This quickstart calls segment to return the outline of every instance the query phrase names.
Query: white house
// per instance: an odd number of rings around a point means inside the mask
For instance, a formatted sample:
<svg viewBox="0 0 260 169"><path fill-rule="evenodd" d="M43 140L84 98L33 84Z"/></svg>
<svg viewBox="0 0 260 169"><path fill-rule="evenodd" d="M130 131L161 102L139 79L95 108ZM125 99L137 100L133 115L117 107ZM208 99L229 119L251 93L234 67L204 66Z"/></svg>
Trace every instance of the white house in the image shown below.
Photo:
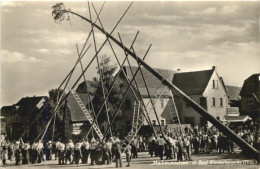
<svg viewBox="0 0 260 169"><path fill-rule="evenodd" d="M214 65L211 70L206 70L190 72L175 73L173 79L173 83L186 94L191 97L194 101L198 103L212 115L221 121L223 120L225 115L227 115L228 101L228 94L224 83L222 78L218 74ZM176 98L177 106L178 112L179 110L180 119L182 123L188 123L192 125L197 125L202 126L208 123L209 127L211 125L206 119L198 114L193 108L186 104L183 100Z"/></svg>

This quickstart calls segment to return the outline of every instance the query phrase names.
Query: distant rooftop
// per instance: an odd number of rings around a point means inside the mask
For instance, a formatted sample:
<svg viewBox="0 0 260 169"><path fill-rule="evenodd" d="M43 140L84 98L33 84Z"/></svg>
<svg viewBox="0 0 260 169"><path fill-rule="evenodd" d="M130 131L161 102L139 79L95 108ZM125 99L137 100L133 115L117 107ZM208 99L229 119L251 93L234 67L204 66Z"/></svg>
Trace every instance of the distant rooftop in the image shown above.
<svg viewBox="0 0 260 169"><path fill-rule="evenodd" d="M229 100L241 100L241 96L239 94L241 90L241 87L232 86L228 86L227 84L226 89L227 87L227 91L229 95Z"/></svg>
<svg viewBox="0 0 260 169"><path fill-rule="evenodd" d="M208 70L196 71L190 72L176 73L174 74L173 83L174 84L186 94L189 95L202 95L206 88L212 75L214 71L214 69L212 69Z"/></svg>

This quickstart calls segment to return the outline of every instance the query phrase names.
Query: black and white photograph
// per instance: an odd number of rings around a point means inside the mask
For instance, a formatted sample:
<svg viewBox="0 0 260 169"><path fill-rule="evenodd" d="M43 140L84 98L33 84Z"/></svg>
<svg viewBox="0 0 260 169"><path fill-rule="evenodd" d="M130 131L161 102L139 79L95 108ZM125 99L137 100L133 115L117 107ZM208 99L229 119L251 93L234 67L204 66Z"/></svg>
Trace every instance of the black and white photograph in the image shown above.
<svg viewBox="0 0 260 169"><path fill-rule="evenodd" d="M38 1L2 0L1 5L1 41L0 88L1 150L1 169L31 168L44 169L50 168L101 169L111 168L158 169L182 168L203 169L260 169L260 1L254 1L103 1L99 0L95 1Z"/></svg>

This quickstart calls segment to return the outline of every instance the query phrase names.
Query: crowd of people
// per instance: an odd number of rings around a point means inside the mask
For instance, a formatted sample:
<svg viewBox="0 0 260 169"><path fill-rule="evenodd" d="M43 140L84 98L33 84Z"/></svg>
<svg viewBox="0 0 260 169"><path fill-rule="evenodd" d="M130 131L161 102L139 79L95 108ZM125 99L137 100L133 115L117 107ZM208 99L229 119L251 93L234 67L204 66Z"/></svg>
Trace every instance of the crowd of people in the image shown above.
<svg viewBox="0 0 260 169"><path fill-rule="evenodd" d="M30 145L28 142L23 142L19 141L11 142L7 141L2 143L1 147L2 149L2 161L3 165L7 165L6 161L9 160L11 161L14 160L16 165L23 164L31 164L40 163L46 160L58 160L58 165L71 164L80 164L78 163L86 164L90 161L90 165L112 164L113 159L114 161L115 159L116 167L122 167L121 152L121 146L119 138L115 137L111 137L108 139L104 139L103 141L97 140L93 138L91 140L85 139L78 139L73 142L71 139L65 140L58 139L56 142L48 141L45 147L41 140ZM131 155L131 149L127 148L126 154ZM128 162L128 166L130 166Z"/></svg>
<svg viewBox="0 0 260 169"><path fill-rule="evenodd" d="M149 153L152 157L153 155L158 156L162 160L165 155L167 157L164 159L173 159L177 158L177 161L181 161L185 160L192 161L191 154L208 153L227 153L231 154L234 153L234 144L232 140L217 129L213 126L210 128L206 126L201 128L199 128L196 124L193 129L186 126L184 130L180 129L175 129L164 133L165 134L158 137L152 136L148 139L148 143ZM260 132L257 130L243 129L235 130L236 134L258 150L259 150L260 146Z"/></svg>
<svg viewBox="0 0 260 169"><path fill-rule="evenodd" d="M188 128L187 126L183 129L175 129L147 137L141 136L136 136L131 143L125 142L127 146L122 147L124 140L120 141L119 137L112 137L102 140L90 139L78 139L74 140L68 139L58 140L54 142L47 140L45 145L41 140L31 144L27 141L16 141L12 142L6 141L1 143L2 162L3 166L7 164L6 160L14 160L16 165L23 164L31 164L40 163L46 160L57 160L58 165L73 164L80 164L78 163L94 165L108 165L115 161L116 167L122 167L122 153L125 153L127 163L127 167L129 167L132 158L138 158L138 151L142 151L147 149L151 157L155 156L160 158L161 160L168 159L175 159L178 161L184 161L182 160L192 161L192 154L205 153L234 153L234 143L227 137L217 130L214 126L210 128L206 127L199 128L198 126L194 126L194 128ZM237 135L246 140L250 144L259 150L260 144L260 133L256 130L242 129L236 131Z"/></svg>

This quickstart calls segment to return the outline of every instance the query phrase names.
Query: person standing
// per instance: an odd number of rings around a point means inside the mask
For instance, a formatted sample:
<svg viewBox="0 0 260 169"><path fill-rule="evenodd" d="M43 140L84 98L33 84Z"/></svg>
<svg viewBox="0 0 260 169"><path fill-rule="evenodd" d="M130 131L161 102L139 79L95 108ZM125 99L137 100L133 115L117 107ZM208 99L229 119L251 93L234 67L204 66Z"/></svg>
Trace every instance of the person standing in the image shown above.
<svg viewBox="0 0 260 169"><path fill-rule="evenodd" d="M82 164L87 164L88 162L89 153L89 149L90 145L89 144L88 139L83 139L83 142L81 147L82 159Z"/></svg>
<svg viewBox="0 0 260 169"><path fill-rule="evenodd" d="M93 137L91 140L91 141L89 149L90 149L90 153L91 165L94 165L94 163L96 156L95 156L97 144L96 145L96 141Z"/></svg>
<svg viewBox="0 0 260 169"><path fill-rule="evenodd" d="M46 152L46 160L52 160L52 154L53 146L52 141L48 141Z"/></svg>
<svg viewBox="0 0 260 169"><path fill-rule="evenodd" d="M130 167L131 155L131 146L127 144L130 144L128 143L130 142L126 141L127 147L125 149L126 156L127 166L125 167Z"/></svg>
<svg viewBox="0 0 260 169"><path fill-rule="evenodd" d="M177 147L178 150L177 155L177 161L183 161L182 155L183 153L183 142L181 137L178 138Z"/></svg>
<svg viewBox="0 0 260 169"><path fill-rule="evenodd" d="M149 137L148 140L148 149L149 153L151 156L152 157L153 156L154 148L154 136L153 135Z"/></svg>
<svg viewBox="0 0 260 169"><path fill-rule="evenodd" d="M194 152L195 154L199 154L199 148L200 142L199 144L200 140L199 142L199 137L200 136L196 135L193 141Z"/></svg>
<svg viewBox="0 0 260 169"><path fill-rule="evenodd" d="M13 160L14 148L14 144L13 143L8 141L7 143L8 155L8 160L12 161Z"/></svg>
<svg viewBox="0 0 260 169"><path fill-rule="evenodd" d="M116 138L115 142L112 146L114 150L115 154L116 166L116 168L120 167L121 169L122 165L121 150L120 140L117 138Z"/></svg>
<svg viewBox="0 0 260 169"><path fill-rule="evenodd" d="M137 139L135 138L131 144L131 146L132 150L131 148L132 158L137 158L137 145L136 147L137 143Z"/></svg>
<svg viewBox="0 0 260 169"><path fill-rule="evenodd" d="M8 156L8 149L6 144L4 142L2 146L1 149L2 147L1 153L1 157L3 165L7 165L6 160L7 162Z"/></svg>
<svg viewBox="0 0 260 169"><path fill-rule="evenodd" d="M43 152L44 147L42 142L40 139L36 145L37 153L37 161L38 159L37 163L42 163L40 162L44 161Z"/></svg>
<svg viewBox="0 0 260 169"><path fill-rule="evenodd" d="M108 151L109 164L112 164L112 142L113 138L111 136L108 140L108 142L106 144L106 148Z"/></svg>
<svg viewBox="0 0 260 169"><path fill-rule="evenodd" d="M103 164L105 164L106 159L107 161L107 165L110 164L111 164L111 151L112 145L110 141L108 140L110 139L106 139L104 146L104 150L102 151L104 151L103 156Z"/></svg>
<svg viewBox="0 0 260 169"><path fill-rule="evenodd" d="M168 136L166 137L165 138L165 153L166 159L172 159L172 147L170 141L171 141L169 136Z"/></svg>
<svg viewBox="0 0 260 169"><path fill-rule="evenodd" d="M57 153L58 159L58 163L59 165L64 164L65 164L65 158L64 160L65 156L65 146L62 142L58 141L56 144Z"/></svg>
<svg viewBox="0 0 260 169"><path fill-rule="evenodd" d="M56 142L54 140L52 143L52 158L54 154L54 159L57 160L56 146Z"/></svg>
<svg viewBox="0 0 260 169"><path fill-rule="evenodd" d="M58 146L61 142L61 139L58 139L55 145L55 161L58 157Z"/></svg>
<svg viewBox="0 0 260 169"><path fill-rule="evenodd" d="M159 139L158 140L158 147L159 145L158 150L158 154L161 160L163 160L164 147L165 143L163 136L161 135Z"/></svg>
<svg viewBox="0 0 260 169"><path fill-rule="evenodd" d="M190 144L191 146L190 142L190 138L188 135L186 139L185 137L184 144L186 151L186 156L187 160L192 161L191 156L191 148Z"/></svg>
<svg viewBox="0 0 260 169"><path fill-rule="evenodd" d="M15 164L18 165L20 164L21 158L21 151L20 142L18 141L17 140L14 148L15 154Z"/></svg>
<svg viewBox="0 0 260 169"><path fill-rule="evenodd" d="M101 165L103 161L103 146L104 148L103 141L102 143L99 139L96 144L97 145L96 148L95 158L95 162L97 165Z"/></svg>
<svg viewBox="0 0 260 169"><path fill-rule="evenodd" d="M173 147L173 159L177 158L176 157L177 149L177 141L176 136L173 136L172 140L173 144L172 143Z"/></svg>
<svg viewBox="0 0 260 169"><path fill-rule="evenodd" d="M78 139L76 143L74 148L75 150L74 149L75 164L79 164L79 160L82 159L81 146L82 144L79 139Z"/></svg>
<svg viewBox="0 0 260 169"><path fill-rule="evenodd" d="M29 152L30 146L28 142L26 142L23 144L22 151L22 158L23 156L22 160L22 164L29 164L29 160L30 156L29 158Z"/></svg>
<svg viewBox="0 0 260 169"><path fill-rule="evenodd" d="M72 160L71 157L73 153L74 145L71 139L70 138L65 147L65 163L66 165L68 160L70 164L72 164Z"/></svg>

